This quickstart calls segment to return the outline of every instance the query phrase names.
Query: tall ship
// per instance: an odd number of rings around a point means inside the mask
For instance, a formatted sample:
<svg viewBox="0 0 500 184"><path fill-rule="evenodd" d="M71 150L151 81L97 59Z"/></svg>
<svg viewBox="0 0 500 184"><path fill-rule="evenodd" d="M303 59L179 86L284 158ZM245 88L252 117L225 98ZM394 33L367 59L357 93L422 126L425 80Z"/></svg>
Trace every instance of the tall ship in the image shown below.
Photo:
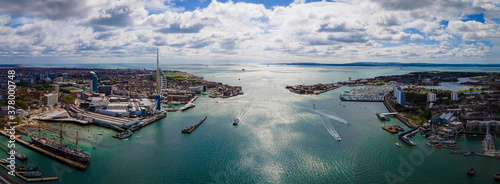
<svg viewBox="0 0 500 184"><path fill-rule="evenodd" d="M62 136L63 138L62 129L62 125L60 128L60 139L59 137L60 142L58 143L53 140L49 140L48 138L41 137L40 130L40 126L39 128L38 135L34 135L30 132L29 135L32 140L32 144L48 151L59 156L61 156L80 163L87 162L89 161L91 154L82 150L82 149L77 148L78 140L78 132L77 130L77 135L75 145L76 143L75 147L71 147L66 145L62 143Z"/></svg>

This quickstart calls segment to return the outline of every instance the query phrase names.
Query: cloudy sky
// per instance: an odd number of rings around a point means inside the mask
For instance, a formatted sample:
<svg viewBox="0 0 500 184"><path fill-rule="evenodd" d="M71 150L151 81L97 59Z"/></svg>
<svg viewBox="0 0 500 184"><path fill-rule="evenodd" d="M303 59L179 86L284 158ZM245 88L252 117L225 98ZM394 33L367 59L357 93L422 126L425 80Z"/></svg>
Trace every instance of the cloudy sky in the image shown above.
<svg viewBox="0 0 500 184"><path fill-rule="evenodd" d="M443 63L500 63L500 0L350 0L328 1L280 0L274 1L260 0L232 1L186 0L0 0L0 63L53 63L76 62L86 63L139 62L155 62L156 48L160 48L161 61L174 63L187 62L202 63L223 62L310 62L333 63L368 62L420 62Z"/></svg>

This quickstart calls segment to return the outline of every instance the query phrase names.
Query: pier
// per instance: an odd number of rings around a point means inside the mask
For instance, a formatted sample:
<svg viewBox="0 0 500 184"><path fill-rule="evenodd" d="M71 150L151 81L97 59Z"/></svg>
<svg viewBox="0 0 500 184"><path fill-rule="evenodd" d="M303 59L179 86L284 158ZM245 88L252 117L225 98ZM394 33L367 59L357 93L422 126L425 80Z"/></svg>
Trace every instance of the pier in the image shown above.
<svg viewBox="0 0 500 184"><path fill-rule="evenodd" d="M416 134L419 130L420 132L420 127L418 127L416 128L398 135L398 138L407 144L411 146L415 146L418 145L414 142L408 139L408 136L412 136Z"/></svg>
<svg viewBox="0 0 500 184"><path fill-rule="evenodd" d="M391 119L389 118L387 117L389 116L393 116L393 117L397 115L397 113L376 113L376 116L381 120L387 121Z"/></svg>
<svg viewBox="0 0 500 184"><path fill-rule="evenodd" d="M70 166L75 167L82 170L85 170L87 166L84 164L71 160L67 158L62 157L52 153L46 150L33 145L21 139L19 135L15 138L16 142L21 144L31 149L39 152L44 154L49 157L61 162ZM0 134L4 135L4 136L8 137L11 136L2 130L0 130Z"/></svg>
<svg viewBox="0 0 500 184"><path fill-rule="evenodd" d="M161 113L160 115L156 115L151 118L144 120L140 123L139 122L139 126L136 126L132 128L132 132L133 131L139 130L139 129L144 127L157 121L160 119L164 118L168 115L165 113Z"/></svg>
<svg viewBox="0 0 500 184"><path fill-rule="evenodd" d="M34 182L49 181L53 181L58 180L58 177L53 177L37 178L27 178L22 175L23 173L27 173L29 171L17 171L19 172L14 172L15 175L20 178L24 180L25 181L30 182ZM6 166L4 164L0 164L5 169L10 171L10 169Z"/></svg>
<svg viewBox="0 0 500 184"><path fill-rule="evenodd" d="M182 133L187 133L189 134L193 131L201 124L206 120L207 116L204 116L204 118L200 120L200 122L193 126L189 126L182 130Z"/></svg>

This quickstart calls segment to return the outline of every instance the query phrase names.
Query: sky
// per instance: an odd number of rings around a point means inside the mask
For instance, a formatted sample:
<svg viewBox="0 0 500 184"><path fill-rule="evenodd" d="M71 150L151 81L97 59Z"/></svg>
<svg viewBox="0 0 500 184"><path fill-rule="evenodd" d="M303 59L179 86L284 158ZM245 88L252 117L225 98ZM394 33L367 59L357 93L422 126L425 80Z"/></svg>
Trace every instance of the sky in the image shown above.
<svg viewBox="0 0 500 184"><path fill-rule="evenodd" d="M7 0L0 0L0 63L122 63L156 62L156 49L160 50L160 61L168 63L210 63L223 62L229 63L250 62L308 62L331 63L375 62L438 63L467 63L500 64L500 0L341 0L335 1L275 0L232 0L219 1L211 0Z"/></svg>

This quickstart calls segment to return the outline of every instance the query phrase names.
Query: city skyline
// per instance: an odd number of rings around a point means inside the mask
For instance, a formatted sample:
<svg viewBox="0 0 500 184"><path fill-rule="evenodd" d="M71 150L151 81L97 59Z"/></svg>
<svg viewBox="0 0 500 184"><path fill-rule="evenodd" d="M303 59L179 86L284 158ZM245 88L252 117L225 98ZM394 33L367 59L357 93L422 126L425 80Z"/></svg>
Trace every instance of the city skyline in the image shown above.
<svg viewBox="0 0 500 184"><path fill-rule="evenodd" d="M499 64L500 48L500 5L488 0L460 2L450 1L401 1L383 0L371 1L367 0L345 1L212 1L200 0L172 1L78 1L52 2L36 1L22 1L4 1L5 6L0 7L0 60L1 64L58 63L76 62L83 63L136 63L141 62L154 63L155 52L158 47L165 63L260 62L264 63L281 62L307 62L330 63L375 62L430 63L464 63Z"/></svg>

